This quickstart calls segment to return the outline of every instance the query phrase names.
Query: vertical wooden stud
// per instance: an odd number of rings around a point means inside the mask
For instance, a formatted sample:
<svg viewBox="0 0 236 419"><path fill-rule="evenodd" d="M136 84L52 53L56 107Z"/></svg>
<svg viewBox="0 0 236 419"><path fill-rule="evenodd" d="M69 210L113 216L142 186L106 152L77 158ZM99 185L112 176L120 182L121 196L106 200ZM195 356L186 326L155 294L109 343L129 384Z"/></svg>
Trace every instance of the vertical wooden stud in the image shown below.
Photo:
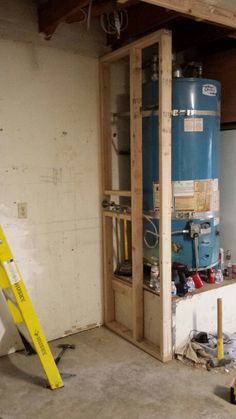
<svg viewBox="0 0 236 419"><path fill-rule="evenodd" d="M103 246L104 268L104 316L105 324L107 325L111 322L115 320L115 296L114 291L112 286L113 266L113 219L104 215L103 218Z"/></svg>
<svg viewBox="0 0 236 419"><path fill-rule="evenodd" d="M131 199L132 217L132 269L133 291L133 302L132 306L133 314L133 338L138 341L142 340L144 324L143 317L143 231L142 208L142 122L142 116L141 112L142 100L142 50L137 48L132 48L130 52L130 136L131 158L131 189L132 195Z"/></svg>
<svg viewBox="0 0 236 419"><path fill-rule="evenodd" d="M110 64L104 63L100 63L100 101L101 123L101 150L102 172L102 193L104 194L106 189L111 190L112 188L112 148L111 141L111 112L110 108L111 96ZM104 214L103 219L103 267L104 289L104 320L106 325L110 322L114 321L115 317L115 296L112 287L113 263L113 222L112 218L108 218Z"/></svg>
<svg viewBox="0 0 236 419"><path fill-rule="evenodd" d="M160 321L161 335L161 340L160 351L162 360L166 361L170 359L172 355L172 320L171 297L171 210L172 196L171 173L171 114L172 102L171 98L172 88L172 55L171 34L166 31L166 33L162 33L159 45L159 163L160 171L159 175L160 183L160 268L161 290L160 294L161 306L161 317Z"/></svg>
<svg viewBox="0 0 236 419"><path fill-rule="evenodd" d="M111 130L111 85L110 64L106 63L100 63L100 101L101 123L102 152L102 180L103 194L107 190L112 190L112 153Z"/></svg>

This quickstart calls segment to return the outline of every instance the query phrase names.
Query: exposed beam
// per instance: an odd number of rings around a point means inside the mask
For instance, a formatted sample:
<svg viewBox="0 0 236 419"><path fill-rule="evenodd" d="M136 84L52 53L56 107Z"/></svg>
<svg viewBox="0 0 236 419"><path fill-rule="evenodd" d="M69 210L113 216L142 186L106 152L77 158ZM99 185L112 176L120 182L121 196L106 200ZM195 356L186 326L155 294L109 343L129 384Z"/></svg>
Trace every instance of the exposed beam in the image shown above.
<svg viewBox="0 0 236 419"><path fill-rule="evenodd" d="M89 0L49 0L41 6L40 5L38 10L39 26L39 31L45 34L46 38L50 39L52 35L55 31L58 26L61 22L65 22L69 23L80 22L84 20L88 14ZM120 8L125 7L121 4L116 4L109 0L102 0L98 1L93 1L91 12L91 17L97 17L105 13L111 13L114 9L116 7ZM125 6L126 8L136 4L139 1L135 0L128 0Z"/></svg>
<svg viewBox="0 0 236 419"><path fill-rule="evenodd" d="M77 12L81 11L81 8L88 5L89 0L49 0L41 6L40 6L38 10L39 28L40 33L44 33L47 39L49 39L55 31L58 25L62 22L67 20L71 16Z"/></svg>
<svg viewBox="0 0 236 419"><path fill-rule="evenodd" d="M185 14L194 17L198 19L207 21L215 23L232 28L236 28L236 4L235 7L235 12L228 10L225 6L225 8L220 7L216 5L210 4L205 0L140 0L149 3ZM126 0L118 0L119 3L124 4L126 3Z"/></svg>

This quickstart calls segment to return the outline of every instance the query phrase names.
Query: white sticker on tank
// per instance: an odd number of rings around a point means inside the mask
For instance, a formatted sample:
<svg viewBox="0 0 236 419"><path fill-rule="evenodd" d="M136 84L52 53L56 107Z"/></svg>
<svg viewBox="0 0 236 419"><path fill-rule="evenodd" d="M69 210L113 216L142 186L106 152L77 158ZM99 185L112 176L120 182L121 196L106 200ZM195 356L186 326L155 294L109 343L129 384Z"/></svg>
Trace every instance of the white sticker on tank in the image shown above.
<svg viewBox="0 0 236 419"><path fill-rule="evenodd" d="M11 284L15 284L19 282L21 279L17 269L15 263L13 259L9 259L9 260L3 262L4 266L8 276L9 280Z"/></svg>
<svg viewBox="0 0 236 419"><path fill-rule="evenodd" d="M194 182L193 180L189 180L187 181L174 181L173 184L173 189L174 197L193 197L194 195Z"/></svg>
<svg viewBox="0 0 236 419"><path fill-rule="evenodd" d="M184 118L184 132L203 132L203 118Z"/></svg>
<svg viewBox="0 0 236 419"><path fill-rule="evenodd" d="M216 96L217 94L217 89L216 85L210 84L204 84L202 87L202 94L206 96Z"/></svg>

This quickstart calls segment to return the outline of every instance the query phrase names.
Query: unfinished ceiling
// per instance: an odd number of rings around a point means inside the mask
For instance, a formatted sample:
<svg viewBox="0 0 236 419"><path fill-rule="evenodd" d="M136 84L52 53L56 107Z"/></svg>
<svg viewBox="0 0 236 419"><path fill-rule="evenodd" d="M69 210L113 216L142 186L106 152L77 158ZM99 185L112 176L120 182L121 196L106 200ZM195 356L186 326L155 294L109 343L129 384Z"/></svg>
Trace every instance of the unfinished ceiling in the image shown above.
<svg viewBox="0 0 236 419"><path fill-rule="evenodd" d="M217 12L221 17L221 8L227 9L233 17L232 13L236 12L236 1L232 0L207 0L198 2L188 0L184 2L185 5L191 4L193 8L184 14L178 11L181 2L174 0L165 1L161 0L140 1L136 0L121 0L115 1L103 0L57 0L38 0L39 31L44 34L45 38L49 40L53 35L60 23L65 22L69 24L76 22L80 22L84 24L86 31L93 23L94 19L100 19L102 28L107 32L107 42L113 49L118 47L151 32L164 27L173 31L173 49L177 52L182 51L186 51L190 48L195 51L201 50L201 55L207 54L211 51L222 49L227 49L236 47L236 41L235 37L236 29L226 25L214 24L210 23L203 19L196 19L191 15L195 5L199 6L200 3L213 7L213 13ZM111 33L109 24L115 20L115 13L123 13L122 17L123 21L118 32ZM155 4L170 5L169 8L158 6Z"/></svg>

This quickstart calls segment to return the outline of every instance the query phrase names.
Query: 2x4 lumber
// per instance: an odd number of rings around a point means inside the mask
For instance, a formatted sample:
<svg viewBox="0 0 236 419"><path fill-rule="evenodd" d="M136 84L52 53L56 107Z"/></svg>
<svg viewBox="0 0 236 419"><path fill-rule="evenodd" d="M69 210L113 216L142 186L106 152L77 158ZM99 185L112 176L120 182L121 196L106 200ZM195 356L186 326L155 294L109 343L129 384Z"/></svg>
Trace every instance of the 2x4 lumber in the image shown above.
<svg viewBox="0 0 236 419"><path fill-rule="evenodd" d="M112 190L112 154L111 129L110 118L111 96L111 82L110 65L105 63L100 63L100 103L101 125L102 151L102 184L103 190Z"/></svg>
<svg viewBox="0 0 236 419"><path fill-rule="evenodd" d="M104 216L103 219L103 248L104 270L103 274L104 278L104 316L105 324L115 320L115 297L111 279L113 275L113 218L108 218Z"/></svg>
<svg viewBox="0 0 236 419"><path fill-rule="evenodd" d="M235 6L235 11L229 10L225 4L225 7L220 7L209 2L202 0L140 0L142 1L166 8L203 20L225 26L232 28L236 28L236 3ZM117 0L121 3L125 3L125 0Z"/></svg>
<svg viewBox="0 0 236 419"><path fill-rule="evenodd" d="M131 191L117 190L105 190L103 195L114 196L131 197Z"/></svg>
<svg viewBox="0 0 236 419"><path fill-rule="evenodd" d="M147 353L159 360L161 360L161 357L159 347L146 340L138 341L135 340L132 335L132 331L125 326L115 321L114 322L110 322L107 326L112 331L130 342Z"/></svg>
<svg viewBox="0 0 236 419"><path fill-rule="evenodd" d="M172 199L171 182L171 100L172 84L171 80L172 66L172 60L171 33L162 35L159 45L159 162L160 196L160 282L161 286L160 293L161 311L160 328L161 340L160 345L161 357L163 361L170 358L172 351L172 318L171 295L171 203Z"/></svg>
<svg viewBox="0 0 236 419"><path fill-rule="evenodd" d="M169 32L164 29L162 30L156 31L150 34L143 37L138 40L128 44L127 45L116 50L103 56L100 60L101 63L107 63L116 61L125 57L129 55L132 49L136 48L140 48L141 49L146 48L154 44L159 42L162 35L164 33Z"/></svg>
<svg viewBox="0 0 236 419"><path fill-rule="evenodd" d="M102 176L102 190L107 189L111 189L112 181L111 152L111 137L110 114L110 103L111 99L110 90L111 86L110 73L110 66L106 64L100 64L100 101L101 123L101 141L102 139L101 150ZM115 319L115 297L111 280L113 273L113 217L106 217L104 212L103 219L103 245L104 289L104 316L105 324Z"/></svg>
<svg viewBox="0 0 236 419"><path fill-rule="evenodd" d="M142 203L143 199L142 190L142 116L141 112L142 100L142 50L139 48L132 48L130 55L130 137L131 159L131 189L132 193L131 202L132 228L132 259L133 301L132 307L133 317L133 336L135 340L139 341L143 339L144 322L143 315L144 310L143 295L143 240Z"/></svg>

